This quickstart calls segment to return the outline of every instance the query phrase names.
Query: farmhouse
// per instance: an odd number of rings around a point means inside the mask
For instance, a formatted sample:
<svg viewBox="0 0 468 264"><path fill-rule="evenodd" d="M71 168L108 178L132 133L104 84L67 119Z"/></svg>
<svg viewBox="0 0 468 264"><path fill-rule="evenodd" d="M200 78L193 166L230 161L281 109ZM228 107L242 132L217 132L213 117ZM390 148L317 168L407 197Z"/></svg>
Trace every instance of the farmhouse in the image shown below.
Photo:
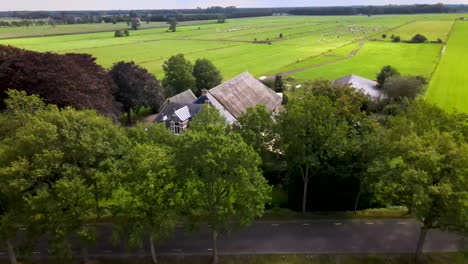
<svg viewBox="0 0 468 264"><path fill-rule="evenodd" d="M271 89L266 86L247 72L244 72L236 77L204 93L205 98L203 100L219 110L221 115L225 118L227 123L230 124L236 122L239 117L246 112L249 107L254 107L260 104L264 105L267 111L273 112L277 112L281 106L282 98Z"/></svg>
<svg viewBox="0 0 468 264"><path fill-rule="evenodd" d="M382 96L381 90L380 92L377 87L378 82L371 80L352 74L335 80L332 84L347 84L356 89L361 91L365 94L369 95L372 99L375 99Z"/></svg>
<svg viewBox="0 0 468 264"><path fill-rule="evenodd" d="M201 97L196 98L190 90L184 92L168 99L161 108L157 117L154 122L159 123L165 122L168 129L177 134L181 133L187 129L190 122L194 116L202 110L202 105L206 104L219 110L220 114L226 119L226 123L231 124L237 121L238 117L245 113L249 107L254 107L260 104L264 104L267 111L276 112L281 108L282 97L246 72L210 90L204 90Z"/></svg>

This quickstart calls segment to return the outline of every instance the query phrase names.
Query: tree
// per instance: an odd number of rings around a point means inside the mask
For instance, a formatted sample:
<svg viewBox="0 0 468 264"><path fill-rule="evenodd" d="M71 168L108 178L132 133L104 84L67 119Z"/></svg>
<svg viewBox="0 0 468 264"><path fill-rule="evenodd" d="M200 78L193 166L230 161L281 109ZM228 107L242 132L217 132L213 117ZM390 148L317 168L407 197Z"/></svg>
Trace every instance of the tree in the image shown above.
<svg viewBox="0 0 468 264"><path fill-rule="evenodd" d="M419 78L412 76L391 76L386 79L382 87L383 92L387 97L395 99L396 98L406 97L410 99L413 99L423 91L425 85L424 81Z"/></svg>
<svg viewBox="0 0 468 264"><path fill-rule="evenodd" d="M132 30L138 30L141 24L141 21L139 17L132 17L131 20L131 26Z"/></svg>
<svg viewBox="0 0 468 264"><path fill-rule="evenodd" d="M217 18L217 22L220 23L225 23L226 19L226 15L224 14L219 14Z"/></svg>
<svg viewBox="0 0 468 264"><path fill-rule="evenodd" d="M175 17L171 17L169 18L168 19L167 24L169 24L169 28L168 31L175 32L176 32L177 23L177 19Z"/></svg>
<svg viewBox="0 0 468 264"><path fill-rule="evenodd" d="M18 50L16 56L6 56L0 68L0 109L4 109L3 99L6 98L6 92L8 88L25 91L29 94L37 94L44 98L45 102L51 104L55 104L60 107L72 106L78 109L93 109L111 118L115 118L119 112L114 100L114 94L117 89L115 84L105 69L95 63L95 58L88 54L67 54L63 55L52 53L44 53L22 50ZM6 46L0 45L0 55L5 48L8 54L15 54L10 47Z"/></svg>
<svg viewBox="0 0 468 264"><path fill-rule="evenodd" d="M400 42L401 40L400 36L393 36L392 39L393 42Z"/></svg>
<svg viewBox="0 0 468 264"><path fill-rule="evenodd" d="M163 81L163 85L165 92L166 98L171 96L182 92L188 89L195 90L196 85L195 81L195 77L192 75L193 71L193 67L190 61L186 60L183 54L179 54L169 58L163 65L163 69L165 74Z"/></svg>
<svg viewBox="0 0 468 264"><path fill-rule="evenodd" d="M259 170L260 159L253 149L244 142L241 137L227 126L217 110L205 106L202 112L197 115L190 130L183 134L180 138L176 153L176 166L182 187L183 199L186 203L184 210L188 215L191 223L196 224L205 223L212 229L213 251L213 263L218 263L218 253L217 240L218 234L229 229L231 225L240 226L247 226L257 217L263 214L265 203L268 202L271 189Z"/></svg>
<svg viewBox="0 0 468 264"><path fill-rule="evenodd" d="M279 38L283 38L283 33L280 33Z"/></svg>
<svg viewBox="0 0 468 264"><path fill-rule="evenodd" d="M348 126L346 121L328 98L321 96L315 96L306 91L304 92L297 92L294 97L290 99L285 111L281 112L278 118L279 122L280 137L279 146L282 150L288 163L289 170L299 170L303 183L302 213L306 213L307 190L310 179L324 167L329 158L342 156L348 142L347 141Z"/></svg>
<svg viewBox="0 0 468 264"><path fill-rule="evenodd" d="M6 173L10 177L0 177L2 181L6 179L10 180L5 188L16 188L20 193L19 201L27 210L27 221L25 225L29 234L33 229L40 234L49 233L51 252L66 257L71 255L68 237L72 234L78 235L84 253L85 263L88 263L86 245L94 240L95 229L87 224L90 216L101 215L100 202L109 195L110 191L103 175L113 163L122 156L128 144L126 138L121 129L110 120L90 110L78 111L71 108L60 109L53 105L41 105L35 96L26 96L26 92L11 91L6 102L8 107L2 119L10 120L12 129L2 137L0 142L2 161L0 173Z"/></svg>
<svg viewBox="0 0 468 264"><path fill-rule="evenodd" d="M420 34L416 34L415 37L414 35L410 42L415 43L423 43L427 41L427 38L424 36Z"/></svg>
<svg viewBox="0 0 468 264"><path fill-rule="evenodd" d="M137 109L143 106L148 106L156 110L161 106L164 100L162 88L158 80L145 69L137 65L133 62L124 62L122 61L114 64L109 73L118 87L116 94L116 100L122 104L124 110L127 114L127 118L128 124L131 124L131 109Z"/></svg>
<svg viewBox="0 0 468 264"><path fill-rule="evenodd" d="M155 248L155 244L169 238L173 233L177 219L177 199L180 195L175 184L175 172L173 166L173 154L171 148L147 142L142 144L136 144L127 154L123 159L118 162L117 169L112 172L114 180L113 195L108 206L114 217L117 230L129 237L130 245L138 246L142 245L141 238L148 233L151 254L153 263L157 263L157 258Z"/></svg>
<svg viewBox="0 0 468 264"><path fill-rule="evenodd" d="M192 73L195 78L195 84L196 88L194 92L196 96L200 96L203 89L210 89L219 85L223 81L223 77L220 71L214 66L212 62L207 59L196 59L193 69L193 73Z"/></svg>
<svg viewBox="0 0 468 264"><path fill-rule="evenodd" d="M389 65L386 66L385 65L377 75L376 77L377 79L379 89L380 88L382 88L384 84L386 79L393 76L398 76L400 75L399 71L395 68Z"/></svg>
<svg viewBox="0 0 468 264"><path fill-rule="evenodd" d="M409 209L422 224L415 257L417 263L421 263L424 244L428 230L433 229L447 229L466 232L467 228L466 217L468 213L468 178L466 167L468 160L468 144L460 141L457 133L441 132L435 128L418 135L415 131L407 130L408 127L413 127L417 124L404 125L404 132L398 122L392 127L389 138L396 139L386 144L388 148L382 159L374 163L374 171L379 173L385 190L398 201ZM409 120L399 119L405 124Z"/></svg>
<svg viewBox="0 0 468 264"><path fill-rule="evenodd" d="M385 39L387 38L387 35L386 34L382 34L382 38Z"/></svg>
<svg viewBox="0 0 468 264"><path fill-rule="evenodd" d="M264 105L259 105L254 108L248 108L246 113L242 114L238 119L238 123L234 126L246 143L254 148L254 149L263 159L270 150L273 145L273 142L275 138L275 124L273 120L272 114L266 110Z"/></svg>
<svg viewBox="0 0 468 264"><path fill-rule="evenodd" d="M281 75L276 75L275 77L274 88L275 92L280 93L282 93L284 90L284 84L283 79Z"/></svg>

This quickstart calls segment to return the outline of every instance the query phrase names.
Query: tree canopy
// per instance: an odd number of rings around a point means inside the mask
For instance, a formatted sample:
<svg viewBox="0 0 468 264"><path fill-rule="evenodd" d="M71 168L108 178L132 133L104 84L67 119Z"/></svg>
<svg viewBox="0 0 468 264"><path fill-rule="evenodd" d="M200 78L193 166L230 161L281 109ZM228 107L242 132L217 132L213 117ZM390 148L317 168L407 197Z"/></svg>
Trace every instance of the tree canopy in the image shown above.
<svg viewBox="0 0 468 264"><path fill-rule="evenodd" d="M133 108L135 110L143 106L151 107L155 111L157 111L164 101L163 91L159 82L156 77L143 68L137 65L133 62L122 62L115 63L109 72L117 86L116 96L116 100L122 104L124 110L127 114L128 118L130 118L130 112Z"/></svg>
<svg viewBox="0 0 468 264"><path fill-rule="evenodd" d="M222 83L223 77L220 71L214 66L212 62L206 59L196 59L193 69L193 73L192 73L195 78L195 82L196 88L194 92L196 96L200 96L203 89L210 89L215 87Z"/></svg>
<svg viewBox="0 0 468 264"><path fill-rule="evenodd" d="M395 68L389 65L386 66L385 65L377 75L377 80L379 89L380 88L382 88L387 78L394 76L398 76L400 75L399 71Z"/></svg>
<svg viewBox="0 0 468 264"><path fill-rule="evenodd" d="M44 98L45 102L50 104L54 104L60 107L72 106L78 109L93 109L109 117L116 118L118 110L114 100L114 95L117 90L117 87L105 69L95 63L95 58L88 54L67 54L63 55L52 53L44 53L15 49L8 46L0 45L0 60L1 64L0 71L0 109L6 108L2 101L7 97L7 89L23 90L28 94L37 94Z"/></svg>
<svg viewBox="0 0 468 264"><path fill-rule="evenodd" d="M165 92L166 98L182 92L188 89L195 90L196 85L195 81L195 77L192 75L193 71L193 66L191 62L185 59L184 54L179 54L169 58L163 65L163 69L165 74L163 81L163 85Z"/></svg>

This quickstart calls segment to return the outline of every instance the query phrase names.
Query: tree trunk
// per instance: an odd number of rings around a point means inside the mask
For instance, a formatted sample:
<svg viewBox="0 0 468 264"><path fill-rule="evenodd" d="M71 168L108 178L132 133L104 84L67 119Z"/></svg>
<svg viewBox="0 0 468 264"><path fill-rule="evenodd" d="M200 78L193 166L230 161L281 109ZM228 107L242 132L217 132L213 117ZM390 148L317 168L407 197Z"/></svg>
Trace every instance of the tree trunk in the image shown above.
<svg viewBox="0 0 468 264"><path fill-rule="evenodd" d="M127 124L129 127L132 123L131 116L131 110L128 110L127 113Z"/></svg>
<svg viewBox="0 0 468 264"><path fill-rule="evenodd" d="M8 249L8 255L10 262L10 264L17 264L17 262L15 252L13 245L12 245L10 240L8 240L10 239L6 240L6 242Z"/></svg>
<svg viewBox="0 0 468 264"><path fill-rule="evenodd" d="M155 249L154 244L153 238L150 235L150 248L152 260L154 264L158 263Z"/></svg>
<svg viewBox="0 0 468 264"><path fill-rule="evenodd" d="M309 180L305 180L304 183L303 198L302 209L302 213L305 214L306 210L307 195L308 181Z"/></svg>
<svg viewBox="0 0 468 264"><path fill-rule="evenodd" d="M82 247L82 254L83 262L81 263L85 264L89 264L90 262L87 248L86 247Z"/></svg>
<svg viewBox="0 0 468 264"><path fill-rule="evenodd" d="M213 249L212 252L212 264L218 264L219 259L218 256L217 239L217 235L218 237L217 231L213 229L212 234Z"/></svg>
<svg viewBox="0 0 468 264"><path fill-rule="evenodd" d="M415 257L415 261L417 264L422 263L422 259L423 249L426 238L427 232L428 232L428 228L424 226L422 226L420 232L420 234L417 246Z"/></svg>
<svg viewBox="0 0 468 264"><path fill-rule="evenodd" d="M361 194L361 190L360 188L355 201L354 212L355 216L357 214L357 210L359 199Z"/></svg>
<svg viewBox="0 0 468 264"><path fill-rule="evenodd" d="M302 212L302 214L305 214L306 210L307 197L307 193L309 177L308 171L309 172L308 166L306 166L305 171L305 173L301 166L301 172L304 184L303 195Z"/></svg>

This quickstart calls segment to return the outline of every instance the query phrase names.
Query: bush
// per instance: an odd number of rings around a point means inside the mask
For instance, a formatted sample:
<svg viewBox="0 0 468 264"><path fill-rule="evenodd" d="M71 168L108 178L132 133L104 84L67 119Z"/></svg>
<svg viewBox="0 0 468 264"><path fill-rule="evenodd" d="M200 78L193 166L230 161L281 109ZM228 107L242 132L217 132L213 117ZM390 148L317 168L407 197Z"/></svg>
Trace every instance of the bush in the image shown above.
<svg viewBox="0 0 468 264"><path fill-rule="evenodd" d="M120 30L116 30L114 34L114 37L123 37L126 35Z"/></svg>
<svg viewBox="0 0 468 264"><path fill-rule="evenodd" d="M288 195L286 191L280 186L274 186L272 192L271 197L272 195L272 201L271 203L274 208L286 208L288 205Z"/></svg>
<svg viewBox="0 0 468 264"><path fill-rule="evenodd" d="M414 99L417 95L423 91L426 81L426 80L419 77L411 76L392 76L387 79L383 85L382 90L387 97L397 99L395 98L400 98L405 97L410 99Z"/></svg>
<svg viewBox="0 0 468 264"><path fill-rule="evenodd" d="M395 42L401 42L401 40L400 36L393 36L392 41Z"/></svg>
<svg viewBox="0 0 468 264"><path fill-rule="evenodd" d="M283 34L281 33L280 32L279 38L283 38Z"/></svg>
<svg viewBox="0 0 468 264"><path fill-rule="evenodd" d="M382 36L383 39L386 39L387 37L386 33L385 35L384 33Z"/></svg>
<svg viewBox="0 0 468 264"><path fill-rule="evenodd" d="M376 77L377 79L378 84L378 88L382 88L387 78L394 76L398 76L400 75L399 71L395 68L389 65L385 66L384 66Z"/></svg>
<svg viewBox="0 0 468 264"><path fill-rule="evenodd" d="M124 35L127 36L129 36L129 32L126 28L124 31Z"/></svg>
<svg viewBox="0 0 468 264"><path fill-rule="evenodd" d="M427 38L424 36L420 34L416 34L411 40L410 42L415 43L423 43L427 41Z"/></svg>

